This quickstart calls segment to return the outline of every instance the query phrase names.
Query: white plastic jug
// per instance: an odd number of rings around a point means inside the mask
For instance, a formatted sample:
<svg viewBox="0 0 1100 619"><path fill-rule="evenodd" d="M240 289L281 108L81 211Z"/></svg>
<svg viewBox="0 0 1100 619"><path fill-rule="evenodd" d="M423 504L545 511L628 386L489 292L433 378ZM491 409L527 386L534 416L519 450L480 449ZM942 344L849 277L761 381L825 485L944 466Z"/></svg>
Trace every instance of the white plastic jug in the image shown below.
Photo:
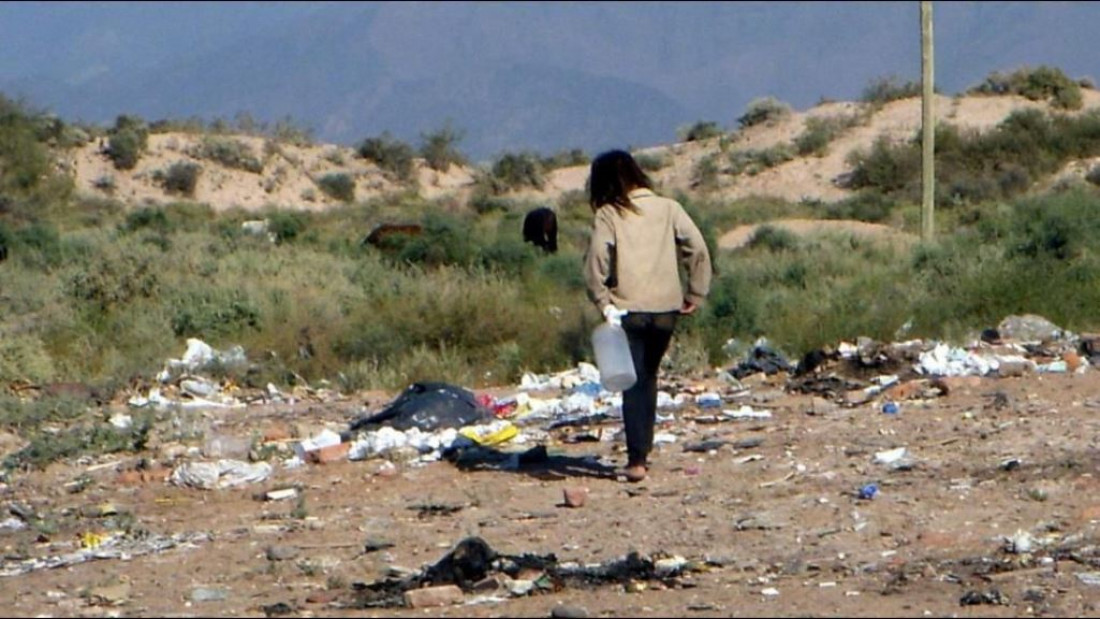
<svg viewBox="0 0 1100 619"><path fill-rule="evenodd" d="M614 326L605 322L596 327L592 334L592 341L597 367L600 373L600 380L604 389L614 392L621 392L633 386L637 379L628 341L625 331L619 326Z"/></svg>

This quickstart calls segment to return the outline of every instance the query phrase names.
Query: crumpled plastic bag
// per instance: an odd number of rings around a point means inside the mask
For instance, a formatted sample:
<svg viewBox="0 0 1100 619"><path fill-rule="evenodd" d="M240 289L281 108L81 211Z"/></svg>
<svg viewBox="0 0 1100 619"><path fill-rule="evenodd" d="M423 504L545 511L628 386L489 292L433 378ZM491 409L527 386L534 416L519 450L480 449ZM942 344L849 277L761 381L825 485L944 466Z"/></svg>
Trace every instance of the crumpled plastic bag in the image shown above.
<svg viewBox="0 0 1100 619"><path fill-rule="evenodd" d="M223 459L213 462L189 462L176 467L170 476L169 481L176 485L201 489L222 489L245 484L261 482L269 478L272 472L272 466L266 462L251 463L238 460Z"/></svg>

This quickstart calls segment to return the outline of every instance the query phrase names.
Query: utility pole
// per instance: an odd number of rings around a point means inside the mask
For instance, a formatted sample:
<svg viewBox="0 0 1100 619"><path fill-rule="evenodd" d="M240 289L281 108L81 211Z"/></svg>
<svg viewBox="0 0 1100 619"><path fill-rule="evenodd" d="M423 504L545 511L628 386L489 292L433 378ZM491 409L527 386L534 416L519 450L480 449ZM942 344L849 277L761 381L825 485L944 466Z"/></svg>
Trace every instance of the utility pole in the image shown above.
<svg viewBox="0 0 1100 619"><path fill-rule="evenodd" d="M922 239L926 242L931 241L934 235L934 193L935 189L934 174L934 100L933 55L932 5L930 0L922 0L920 4L921 26L922 95Z"/></svg>

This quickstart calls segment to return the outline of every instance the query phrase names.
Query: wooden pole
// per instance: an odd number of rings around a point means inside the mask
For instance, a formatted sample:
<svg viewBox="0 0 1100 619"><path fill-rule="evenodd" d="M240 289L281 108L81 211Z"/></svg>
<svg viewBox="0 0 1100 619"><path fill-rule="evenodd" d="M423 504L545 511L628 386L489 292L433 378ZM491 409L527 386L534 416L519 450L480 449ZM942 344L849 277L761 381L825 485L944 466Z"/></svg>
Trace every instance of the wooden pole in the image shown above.
<svg viewBox="0 0 1100 619"><path fill-rule="evenodd" d="M934 129L935 125L934 108L932 2L927 0L922 0L920 4L922 44L921 50L922 70L922 241L932 241L934 234Z"/></svg>

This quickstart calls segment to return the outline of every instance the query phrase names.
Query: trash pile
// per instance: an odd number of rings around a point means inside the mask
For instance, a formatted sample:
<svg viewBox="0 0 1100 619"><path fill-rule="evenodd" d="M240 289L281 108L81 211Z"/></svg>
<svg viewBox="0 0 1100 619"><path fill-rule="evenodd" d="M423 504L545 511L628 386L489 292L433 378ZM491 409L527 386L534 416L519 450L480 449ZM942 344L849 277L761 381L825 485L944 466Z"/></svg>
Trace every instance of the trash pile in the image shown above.
<svg viewBox="0 0 1100 619"><path fill-rule="evenodd" d="M758 339L740 362L717 375L726 386L721 393L696 385L680 385L677 393L662 390L658 396L658 422L667 426L686 405L700 423L770 419L773 411L754 407L748 400L753 386L765 380L791 393L811 394L847 407L864 406L883 399L882 412L897 414L899 401L940 397L950 390L948 378L963 376L1016 376L1031 372L1085 372L1100 356L1100 337L1082 337L1062 329L1038 315L1010 316L963 347L941 342L914 340L885 344L866 337L807 353L795 364L763 338ZM480 457L505 468L516 468L527 462L545 460L546 453L530 447L559 439L570 441L618 441L622 428L612 423L621 417L622 396L602 389L595 365L582 362L576 368L550 375L525 374L513 394L496 397L441 382L422 382L411 385L379 411L365 411L343 428L327 428L316 435L296 439L282 465L287 468L342 459L363 460L379 458L418 465L443 459L467 464ZM180 393L177 399L166 398L159 388L129 401L133 407L239 407L255 402L280 401L281 393L271 384L264 395L247 402L230 389L201 377L201 371L214 365L247 363L239 346L220 353L198 339L189 339L183 358L169 360L157 380ZM199 488L222 488L266 479L274 473L270 465L223 458L214 461L186 463L172 472L169 482ZM655 442L676 442L676 432L658 432Z"/></svg>
<svg viewBox="0 0 1100 619"><path fill-rule="evenodd" d="M538 555L529 553L510 555L496 551L481 537L468 537L461 541L437 562L410 574L394 575L372 583L353 583L356 599L346 606L358 608L422 607L466 602L471 603L503 600L501 596L514 597L559 591L569 586L591 587L612 583L621 584L629 590L639 591L645 588L645 581L661 581L665 587L677 587L691 572L701 572L714 567L703 560L689 560L679 556L644 556L634 551L623 557L599 563L583 563L559 560L554 554ZM467 593L481 593L480 598L465 600Z"/></svg>

